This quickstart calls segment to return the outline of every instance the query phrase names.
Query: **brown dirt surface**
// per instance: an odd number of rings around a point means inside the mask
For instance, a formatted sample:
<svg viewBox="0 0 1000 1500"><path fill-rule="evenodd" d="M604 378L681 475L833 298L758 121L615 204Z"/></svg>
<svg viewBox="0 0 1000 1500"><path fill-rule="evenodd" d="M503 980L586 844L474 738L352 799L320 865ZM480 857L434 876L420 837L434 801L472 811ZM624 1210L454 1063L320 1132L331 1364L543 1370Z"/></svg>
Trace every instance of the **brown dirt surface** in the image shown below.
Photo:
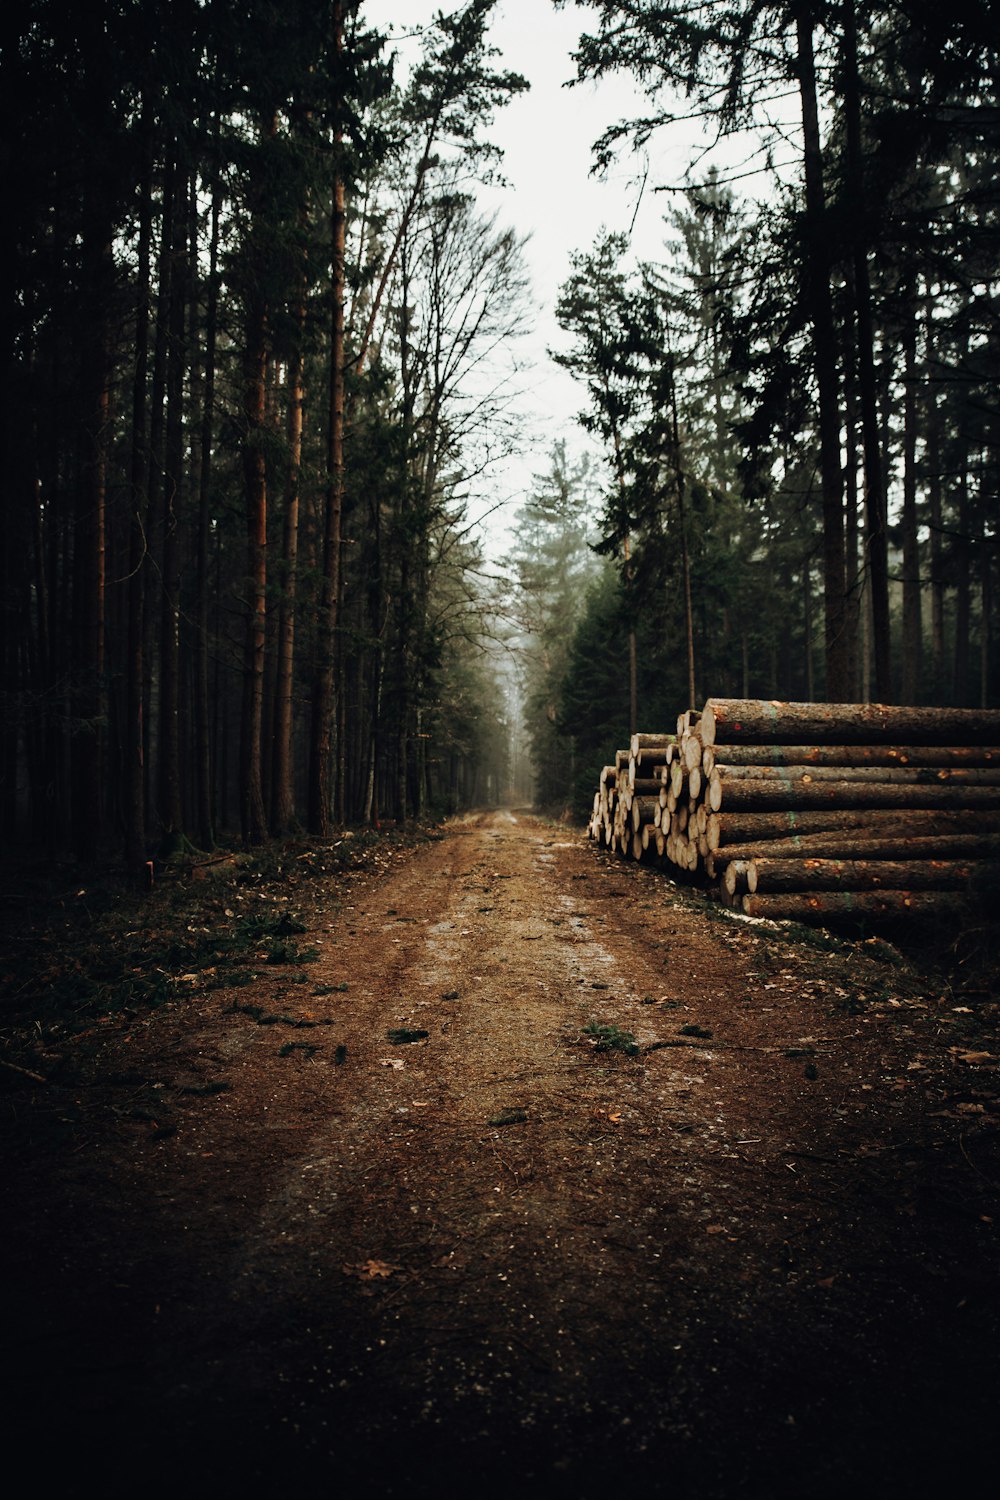
<svg viewBox="0 0 1000 1500"><path fill-rule="evenodd" d="M103 1008L92 995L76 1024L28 1017L27 995L55 949L64 965L88 922L71 892L45 926L10 899L4 1030L6 1364L16 1390L6 1409L14 1440L49 1493L292 1494L305 1483L331 1495L882 1496L956 1480L994 1440L998 1393L998 1094L995 996L922 967L882 940L843 940L734 917L650 870L609 860L574 830L505 811L457 820L415 847L373 852L328 878L304 878L308 848L267 879L245 871L203 882L195 906L160 889L119 908L134 941L174 920L187 936L159 960L160 1002ZM239 972L211 953L211 934L257 922L261 934Z"/></svg>

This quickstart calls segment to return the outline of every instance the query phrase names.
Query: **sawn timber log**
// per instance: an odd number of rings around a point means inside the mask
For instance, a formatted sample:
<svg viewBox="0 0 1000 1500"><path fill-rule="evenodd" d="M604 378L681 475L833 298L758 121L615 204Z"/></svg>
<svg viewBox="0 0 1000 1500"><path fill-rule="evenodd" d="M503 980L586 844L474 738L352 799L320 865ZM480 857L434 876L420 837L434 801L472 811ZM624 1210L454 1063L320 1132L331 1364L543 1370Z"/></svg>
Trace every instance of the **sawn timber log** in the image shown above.
<svg viewBox="0 0 1000 1500"><path fill-rule="evenodd" d="M698 727L703 744L766 743L896 744L1000 745L1000 710L908 707L877 704L820 704L776 701L712 698L704 706Z"/></svg>

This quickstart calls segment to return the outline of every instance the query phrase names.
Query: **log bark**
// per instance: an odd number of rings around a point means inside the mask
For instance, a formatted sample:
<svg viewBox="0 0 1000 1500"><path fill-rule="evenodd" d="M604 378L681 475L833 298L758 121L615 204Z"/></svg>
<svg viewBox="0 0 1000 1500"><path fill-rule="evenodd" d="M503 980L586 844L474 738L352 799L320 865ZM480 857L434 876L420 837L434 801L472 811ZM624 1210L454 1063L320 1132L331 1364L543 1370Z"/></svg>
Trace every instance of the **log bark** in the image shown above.
<svg viewBox="0 0 1000 1500"><path fill-rule="evenodd" d="M644 777L636 776L633 780L630 776L630 787L634 795L657 796L664 785L662 778L648 776Z"/></svg>
<svg viewBox="0 0 1000 1500"><path fill-rule="evenodd" d="M1000 766L949 766L851 765L837 766L815 765L731 765L723 759L717 762L710 778L710 785L714 785L717 777L722 785L739 782L793 786L805 784L824 785L842 785L846 783L913 786L932 785L1000 785Z"/></svg>
<svg viewBox="0 0 1000 1500"><path fill-rule="evenodd" d="M931 746L927 745L820 745L733 744L705 747L701 769L708 776L717 764L731 766L752 766L899 767L1000 767L1000 748L978 745Z"/></svg>
<svg viewBox="0 0 1000 1500"><path fill-rule="evenodd" d="M633 757L638 757L640 752L649 750L663 753L666 747L675 743L676 737L673 733L664 732L662 733L636 733L631 736L630 749Z"/></svg>
<svg viewBox="0 0 1000 1500"><path fill-rule="evenodd" d="M807 703L715 698L706 702L698 729L704 745L740 743L799 743L874 744L971 745L1000 745L1000 710L900 707L882 704Z"/></svg>
<svg viewBox="0 0 1000 1500"><path fill-rule="evenodd" d="M634 758L638 771L642 774L657 774L666 766L670 764L677 752L677 747L674 743L662 749L640 749L638 753Z"/></svg>
<svg viewBox="0 0 1000 1500"><path fill-rule="evenodd" d="M714 853L725 845L804 834L864 829L870 836L876 836L879 830L891 829L893 836L905 833L924 836L951 833L1000 833L1000 813L943 809L939 812L928 809L848 809L820 811L784 809L771 812L721 812L708 815L706 831L710 850Z"/></svg>
<svg viewBox="0 0 1000 1500"><path fill-rule="evenodd" d="M709 699L702 715L680 715L677 739L641 734L604 769L589 831L625 857L669 860L674 867L718 879L722 902L752 915L790 916L803 921L957 910L970 901L969 885L1000 856L1000 713L994 711L896 708L883 705L773 703L744 699Z"/></svg>
<svg viewBox="0 0 1000 1500"><path fill-rule="evenodd" d="M731 870L735 881L743 872L749 893L826 890L858 891L875 889L886 890L963 890L989 867L988 861L857 859L815 858L803 859L781 859L759 857L750 861L734 861L727 868L725 880L729 883Z"/></svg>
<svg viewBox="0 0 1000 1500"><path fill-rule="evenodd" d="M713 868L709 872L713 877L731 861L756 859L803 860L812 858L882 860L946 860L964 858L1000 858L1000 835L962 834L868 837L863 828L850 833L822 833L783 839L740 843L724 846L713 855Z"/></svg>
<svg viewBox="0 0 1000 1500"><path fill-rule="evenodd" d="M730 780L722 778L717 768L710 781L707 798L711 812L719 812L724 805L727 810L790 810L827 808L845 810L872 808L930 809L935 808L989 809L1000 808L1000 786L934 784L926 785L873 784L859 781L815 782L774 782L766 780Z"/></svg>
<svg viewBox="0 0 1000 1500"><path fill-rule="evenodd" d="M799 892L745 895L742 899L742 909L746 915L780 920L787 919L807 922L860 917L898 918L905 917L923 918L951 914L959 915L967 909L968 899L963 893L952 891L900 891L857 891Z"/></svg>

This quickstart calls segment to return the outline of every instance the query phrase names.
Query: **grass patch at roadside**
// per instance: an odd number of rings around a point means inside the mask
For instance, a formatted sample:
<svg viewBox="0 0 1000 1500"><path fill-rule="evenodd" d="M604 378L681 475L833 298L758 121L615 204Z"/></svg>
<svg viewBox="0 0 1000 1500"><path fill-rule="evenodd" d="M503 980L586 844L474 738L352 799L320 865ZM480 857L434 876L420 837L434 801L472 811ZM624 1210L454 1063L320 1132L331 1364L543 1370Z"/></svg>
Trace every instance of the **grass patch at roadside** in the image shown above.
<svg viewBox="0 0 1000 1500"><path fill-rule="evenodd" d="M589 1039L595 1051L602 1052L616 1051L628 1056L637 1056L640 1050L635 1038L631 1033L622 1029L615 1025L590 1022L583 1030L583 1035Z"/></svg>

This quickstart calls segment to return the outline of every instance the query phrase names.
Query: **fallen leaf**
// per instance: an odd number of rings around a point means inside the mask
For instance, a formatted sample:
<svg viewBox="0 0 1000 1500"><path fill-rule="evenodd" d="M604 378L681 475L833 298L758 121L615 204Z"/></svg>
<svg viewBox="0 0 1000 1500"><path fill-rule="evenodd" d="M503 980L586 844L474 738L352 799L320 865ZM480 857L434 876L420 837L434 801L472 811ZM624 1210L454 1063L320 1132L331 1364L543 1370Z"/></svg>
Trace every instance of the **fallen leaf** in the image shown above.
<svg viewBox="0 0 1000 1500"><path fill-rule="evenodd" d="M405 1067L402 1059L389 1058L380 1060L380 1065L390 1067L396 1070L401 1070Z"/></svg>
<svg viewBox="0 0 1000 1500"><path fill-rule="evenodd" d="M344 1274L358 1277L363 1280L387 1279L400 1270L400 1266L375 1259L369 1259L365 1262L354 1264L343 1264L342 1269Z"/></svg>
<svg viewBox="0 0 1000 1500"><path fill-rule="evenodd" d="M971 1051L958 1053L958 1060L963 1063L969 1065L974 1065L994 1063L998 1060L994 1055L987 1051Z"/></svg>
<svg viewBox="0 0 1000 1500"><path fill-rule="evenodd" d="M616 1124L620 1122L621 1118L621 1112L609 1113L608 1116L609 1121Z"/></svg>
<svg viewBox="0 0 1000 1500"><path fill-rule="evenodd" d="M720 1234L725 1232L725 1229L723 1225L715 1224L707 1226L705 1232L710 1235Z"/></svg>

